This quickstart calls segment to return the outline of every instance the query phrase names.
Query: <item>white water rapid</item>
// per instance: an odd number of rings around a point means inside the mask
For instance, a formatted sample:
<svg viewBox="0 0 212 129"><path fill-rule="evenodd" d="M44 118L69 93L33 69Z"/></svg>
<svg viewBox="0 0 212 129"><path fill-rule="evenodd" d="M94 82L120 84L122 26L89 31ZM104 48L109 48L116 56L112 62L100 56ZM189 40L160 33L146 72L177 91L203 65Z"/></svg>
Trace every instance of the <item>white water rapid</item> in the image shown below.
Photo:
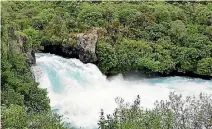
<svg viewBox="0 0 212 129"><path fill-rule="evenodd" d="M106 114L111 113L116 107L115 98L120 97L124 98L128 102L133 102L137 95L140 95L141 99L141 106L145 108L153 108L155 100L164 100L168 99L168 96L171 91L175 91L182 94L183 96L190 95L197 95L201 92L208 93L212 93L212 80L190 79L182 77L168 77L164 78L144 79L140 78L139 80L130 81L124 80L121 75L116 77L109 81L99 70L94 64L84 64L77 59L67 59L51 54L36 53L36 58L37 64L31 68L35 76L36 81L40 83L39 87L47 89L50 100L50 104L53 110L63 116L65 121L68 122L77 127L81 127L87 129L96 128L101 109L105 109L104 110Z"/></svg>

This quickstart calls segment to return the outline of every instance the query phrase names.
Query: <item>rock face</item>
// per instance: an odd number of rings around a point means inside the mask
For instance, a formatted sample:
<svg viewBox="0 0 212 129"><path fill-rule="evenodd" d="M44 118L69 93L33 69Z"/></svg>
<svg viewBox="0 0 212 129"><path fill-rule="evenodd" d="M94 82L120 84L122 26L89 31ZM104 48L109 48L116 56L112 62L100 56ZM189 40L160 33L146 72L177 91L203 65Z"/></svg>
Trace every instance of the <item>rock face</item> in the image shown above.
<svg viewBox="0 0 212 129"><path fill-rule="evenodd" d="M31 65L37 64L36 63L35 53L33 49L29 49L27 53L26 51L26 54L25 54L27 58L27 62Z"/></svg>
<svg viewBox="0 0 212 129"><path fill-rule="evenodd" d="M95 62L97 59L95 52L96 48L96 44L98 39L97 31L98 30L94 29L89 33L87 34L81 33L77 34L76 39L77 37L77 44L76 48L78 52L79 58L82 62L86 63L91 62Z"/></svg>
<svg viewBox="0 0 212 129"><path fill-rule="evenodd" d="M19 36L17 42L19 50L21 53L24 53L27 59L27 63L28 61L29 65L32 65L36 64L35 52L34 51L32 48L32 46L26 44L29 42L27 42L27 38L24 36ZM24 45L27 46L29 46L25 51L24 46Z"/></svg>
<svg viewBox="0 0 212 129"><path fill-rule="evenodd" d="M67 58L79 58L78 52L75 47L74 47L70 45L65 44L63 45L54 45L48 44L48 45L44 43L43 43L40 45L44 47L44 49L39 51L41 51L41 52L54 54Z"/></svg>
<svg viewBox="0 0 212 129"><path fill-rule="evenodd" d="M49 41L45 41L41 42L41 46L42 46L45 48L41 51L43 52L50 53L62 56L66 58L76 58L80 59L83 63L94 63L97 59L95 52L96 50L96 44L98 40L98 36L97 31L99 29L94 29L87 33L82 33L74 34L73 37L74 41L76 41L76 45L66 44L55 44Z"/></svg>

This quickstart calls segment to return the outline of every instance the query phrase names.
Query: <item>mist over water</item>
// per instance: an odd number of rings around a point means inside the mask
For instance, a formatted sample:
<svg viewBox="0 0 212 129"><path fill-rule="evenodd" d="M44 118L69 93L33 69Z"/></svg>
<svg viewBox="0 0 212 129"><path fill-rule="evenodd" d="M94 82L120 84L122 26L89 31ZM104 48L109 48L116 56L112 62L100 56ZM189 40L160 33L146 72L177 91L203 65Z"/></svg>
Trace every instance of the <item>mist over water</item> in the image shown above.
<svg viewBox="0 0 212 129"><path fill-rule="evenodd" d="M162 78L146 79L142 78L134 80L124 80L121 74L108 80L106 78L99 70L94 64L84 64L77 59L67 59L51 54L36 53L36 58L37 64L31 68L35 76L36 81L40 83L39 87L47 89L51 107L64 117L65 121L70 123L78 127L89 128L96 128L98 119L100 114L100 110L103 109L106 114L111 113L117 106L115 102L115 97L121 97L125 99L125 101L132 103L135 99L138 94L141 98L141 106L144 108L153 108L155 100L167 100L170 92L174 91L180 93L184 96L190 95L199 95L201 92L211 94L212 92L212 80L191 79L182 77L166 77Z"/></svg>

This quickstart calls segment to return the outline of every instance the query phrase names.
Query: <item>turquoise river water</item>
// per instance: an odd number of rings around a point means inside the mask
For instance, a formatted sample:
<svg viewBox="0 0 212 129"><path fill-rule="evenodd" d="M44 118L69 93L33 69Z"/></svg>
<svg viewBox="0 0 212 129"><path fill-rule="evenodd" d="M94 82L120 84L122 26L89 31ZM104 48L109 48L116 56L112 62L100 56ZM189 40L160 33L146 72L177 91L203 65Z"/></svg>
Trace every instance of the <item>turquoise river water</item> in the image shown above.
<svg viewBox="0 0 212 129"><path fill-rule="evenodd" d="M131 81L124 79L121 74L108 80L94 64L84 64L77 59L68 59L57 56L52 54L42 53L36 53L36 58L37 64L31 68L35 76L36 81L39 82L39 87L47 89L50 100L50 104L53 110L62 115L65 121L77 127L81 127L87 129L97 128L97 122L100 114L100 110L103 109L106 114L111 113L117 106L115 102L115 97L120 97L124 98L128 102L133 102L137 95L140 95L141 99L141 106L144 108L153 108L155 100L167 100L169 93L174 91L184 96L191 95L197 95L201 92L211 94L212 92L212 80L192 79L187 78L183 77L166 77L160 78L146 79L142 78Z"/></svg>

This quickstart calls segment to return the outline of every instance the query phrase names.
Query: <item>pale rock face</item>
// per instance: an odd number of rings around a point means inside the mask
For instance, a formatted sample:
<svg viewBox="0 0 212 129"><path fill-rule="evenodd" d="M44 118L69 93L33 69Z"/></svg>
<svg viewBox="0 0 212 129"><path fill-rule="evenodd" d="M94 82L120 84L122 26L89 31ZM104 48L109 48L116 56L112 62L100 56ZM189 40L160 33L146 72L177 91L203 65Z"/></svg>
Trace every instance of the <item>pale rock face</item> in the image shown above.
<svg viewBox="0 0 212 129"><path fill-rule="evenodd" d="M95 62L97 60L96 57L95 51L96 49L96 44L98 39L97 30L95 29L90 32L91 33L86 34L82 33L77 34L77 48L79 52L79 58L82 62L86 63L91 62Z"/></svg>
<svg viewBox="0 0 212 129"><path fill-rule="evenodd" d="M26 51L24 51L23 46L23 44L27 44L28 42L27 43L27 38L23 36L19 36L17 42L17 46L19 47L17 47L19 51L19 53L24 53L27 59L27 62L31 65L37 64L36 63L35 55L34 51L30 45L30 49L29 47Z"/></svg>
<svg viewBox="0 0 212 129"><path fill-rule="evenodd" d="M28 51L29 52L25 52L27 53L25 54L27 58L27 62L31 65L35 65L36 63L35 53L33 49L30 48Z"/></svg>

